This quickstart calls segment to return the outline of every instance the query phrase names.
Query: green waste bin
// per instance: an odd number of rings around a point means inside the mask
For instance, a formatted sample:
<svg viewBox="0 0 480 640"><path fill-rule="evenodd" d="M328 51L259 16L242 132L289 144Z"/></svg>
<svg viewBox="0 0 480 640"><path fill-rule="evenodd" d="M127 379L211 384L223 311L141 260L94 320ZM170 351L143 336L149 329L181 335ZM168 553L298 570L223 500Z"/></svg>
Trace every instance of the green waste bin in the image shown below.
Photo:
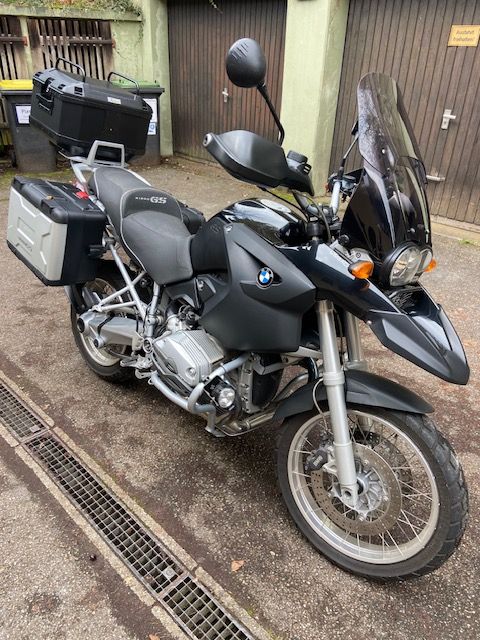
<svg viewBox="0 0 480 640"><path fill-rule="evenodd" d="M16 164L21 172L53 172L56 168L56 149L49 141L46 135L34 127L30 126L29 120L31 104L32 80L1 80L0 85L0 96L4 99L7 119L13 143Z"/></svg>
<svg viewBox="0 0 480 640"><path fill-rule="evenodd" d="M155 165L160 163L161 156L160 153L160 121L159 98L164 93L165 89L154 82L142 81L138 81L139 89L139 93L142 97L152 108L152 118L149 125L145 154L141 156L135 157L128 163L135 165ZM117 86L133 92L137 91L136 87L131 83L125 80L116 80L112 82Z"/></svg>

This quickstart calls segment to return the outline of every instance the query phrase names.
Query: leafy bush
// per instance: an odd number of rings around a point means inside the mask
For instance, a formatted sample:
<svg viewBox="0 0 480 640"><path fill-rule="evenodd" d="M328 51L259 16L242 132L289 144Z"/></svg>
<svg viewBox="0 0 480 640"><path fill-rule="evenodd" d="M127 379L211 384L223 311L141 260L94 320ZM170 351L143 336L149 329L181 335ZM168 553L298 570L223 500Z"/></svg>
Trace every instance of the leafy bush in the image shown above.
<svg viewBox="0 0 480 640"><path fill-rule="evenodd" d="M131 0L1 0L0 4L5 5L10 5L18 7L35 8L50 9L54 10L69 9L93 10L97 11L106 10L122 13L127 12L131 12L141 16L141 8Z"/></svg>

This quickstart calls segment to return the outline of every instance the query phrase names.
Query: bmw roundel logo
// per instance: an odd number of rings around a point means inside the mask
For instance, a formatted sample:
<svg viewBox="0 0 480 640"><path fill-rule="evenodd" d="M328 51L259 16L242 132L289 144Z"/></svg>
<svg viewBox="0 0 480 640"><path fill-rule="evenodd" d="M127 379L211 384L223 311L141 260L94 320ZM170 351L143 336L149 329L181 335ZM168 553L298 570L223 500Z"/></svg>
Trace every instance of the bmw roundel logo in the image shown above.
<svg viewBox="0 0 480 640"><path fill-rule="evenodd" d="M273 271L267 267L263 267L259 272L257 276L257 281L259 285L263 287L267 287L271 285L273 281L274 277Z"/></svg>

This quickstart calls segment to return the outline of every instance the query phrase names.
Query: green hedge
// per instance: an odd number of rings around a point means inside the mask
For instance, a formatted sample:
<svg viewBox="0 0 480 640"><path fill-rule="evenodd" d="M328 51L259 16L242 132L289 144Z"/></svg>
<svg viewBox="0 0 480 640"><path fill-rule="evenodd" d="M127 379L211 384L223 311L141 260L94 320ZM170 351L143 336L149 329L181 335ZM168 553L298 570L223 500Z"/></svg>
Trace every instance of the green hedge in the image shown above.
<svg viewBox="0 0 480 640"><path fill-rule="evenodd" d="M131 0L0 0L0 6L10 5L14 7L50 9L57 11L64 9L66 10L79 9L85 11L91 10L98 11L104 10L123 13L130 12L141 16L141 8Z"/></svg>

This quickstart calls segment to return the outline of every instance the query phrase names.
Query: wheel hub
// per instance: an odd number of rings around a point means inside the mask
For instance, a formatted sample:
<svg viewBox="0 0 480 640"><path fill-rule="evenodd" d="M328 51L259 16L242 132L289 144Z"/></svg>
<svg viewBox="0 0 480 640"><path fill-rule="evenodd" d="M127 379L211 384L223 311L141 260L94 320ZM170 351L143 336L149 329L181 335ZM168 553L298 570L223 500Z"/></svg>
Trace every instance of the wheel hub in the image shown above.
<svg viewBox="0 0 480 640"><path fill-rule="evenodd" d="M401 491L397 477L387 462L374 450L364 445L354 444L354 452L359 490L357 503L354 508L348 508L342 503L338 479L322 469L312 472L312 491L318 503L326 515L336 524L350 533L362 535L378 535L393 527L397 521L401 511L402 505Z"/></svg>

